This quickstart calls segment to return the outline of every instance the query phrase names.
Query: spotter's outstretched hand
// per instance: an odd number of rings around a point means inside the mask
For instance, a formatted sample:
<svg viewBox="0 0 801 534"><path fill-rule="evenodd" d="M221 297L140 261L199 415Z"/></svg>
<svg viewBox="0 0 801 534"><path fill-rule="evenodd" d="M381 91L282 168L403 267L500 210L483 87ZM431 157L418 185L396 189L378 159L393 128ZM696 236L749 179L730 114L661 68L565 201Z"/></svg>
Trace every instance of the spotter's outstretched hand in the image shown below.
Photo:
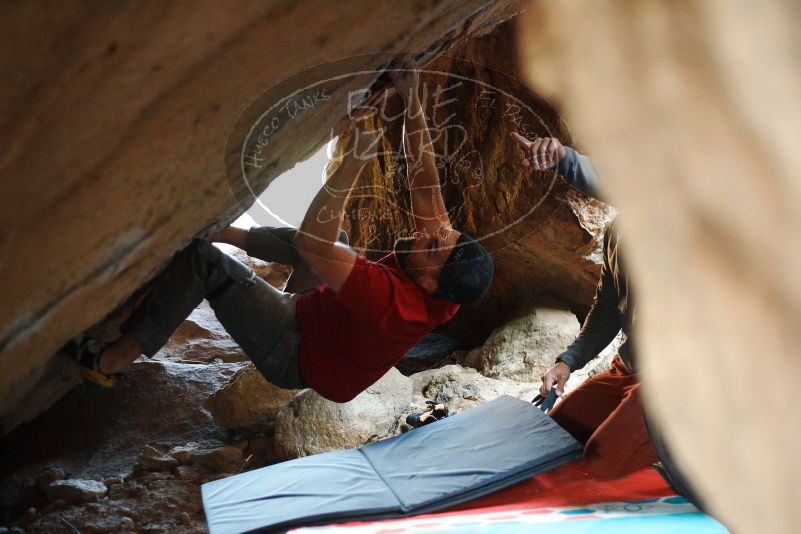
<svg viewBox="0 0 801 534"><path fill-rule="evenodd" d="M565 157L566 152L564 147L558 139L551 137L535 138L532 142L517 132L513 132L511 136L515 141L524 151L526 156L522 161L522 166L538 171L545 171L555 166L561 159Z"/></svg>
<svg viewBox="0 0 801 534"><path fill-rule="evenodd" d="M543 374L541 378L542 382L540 389L540 394L546 397L552 387L556 387L556 394L561 397L564 393L564 388L570 376L571 372L570 368L564 362L558 361L556 364Z"/></svg>

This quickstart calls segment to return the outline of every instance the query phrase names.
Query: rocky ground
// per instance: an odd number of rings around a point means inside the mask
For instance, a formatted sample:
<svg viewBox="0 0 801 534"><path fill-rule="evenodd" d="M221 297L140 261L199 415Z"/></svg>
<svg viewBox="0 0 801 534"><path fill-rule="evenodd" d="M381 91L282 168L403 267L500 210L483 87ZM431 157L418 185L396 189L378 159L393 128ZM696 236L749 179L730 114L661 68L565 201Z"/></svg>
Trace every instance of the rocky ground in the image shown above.
<svg viewBox="0 0 801 534"><path fill-rule="evenodd" d="M41 532L207 532L200 496L200 487L203 483L266 464L270 455L270 441L261 435L225 445L205 449L193 443L163 451L146 445L129 474L121 477L111 477L103 480L68 478L62 468L49 468L37 476L33 487L44 500L40 509L32 505L16 522L16 531Z"/></svg>
<svg viewBox="0 0 801 534"><path fill-rule="evenodd" d="M312 392L282 390L266 382L217 322L211 309L204 303L183 323L166 347L152 360L141 359L112 391L99 392L79 387L36 421L22 426L0 443L4 477L0 492L4 532L206 532L200 494L202 483L287 459L374 442L410 430L404 421L410 412L426 410L426 400L447 404L452 412L460 412L504 394L529 399L535 396L539 377L577 333L580 325L572 312L556 307L536 307L520 312L517 318L493 332L483 345L468 351L458 349L442 360L442 339L418 346L416 362L435 362L436 367L419 371L421 364L406 364L407 375L394 369L348 404L335 404ZM615 343L600 358L570 379L568 390L609 364ZM287 274L260 262L250 263L264 277L280 288ZM426 361L425 346L435 357Z"/></svg>

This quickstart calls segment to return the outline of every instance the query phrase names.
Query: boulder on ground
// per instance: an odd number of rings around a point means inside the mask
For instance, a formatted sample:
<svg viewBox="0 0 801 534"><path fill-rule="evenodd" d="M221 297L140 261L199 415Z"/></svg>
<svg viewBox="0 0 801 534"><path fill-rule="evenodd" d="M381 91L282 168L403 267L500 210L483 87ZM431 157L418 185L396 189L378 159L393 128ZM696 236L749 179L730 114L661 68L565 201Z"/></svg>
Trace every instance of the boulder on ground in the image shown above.
<svg viewBox="0 0 801 534"><path fill-rule="evenodd" d="M210 396L207 402L207 406L217 424L226 430L234 430L247 433L256 433L272 430L278 410L292 399L298 391L281 389L267 381L253 365L249 365L235 374L224 386Z"/></svg>
<svg viewBox="0 0 801 534"><path fill-rule="evenodd" d="M95 480L91 480L69 479L70 480L57 480L52 482L47 489L47 497L49 502L54 502L60 499L69 504L76 504L92 502L96 501L105 496L107 491L105 484Z"/></svg>
<svg viewBox="0 0 801 534"><path fill-rule="evenodd" d="M418 373L411 377L414 385L414 409L408 412L426 410L425 400L430 400L447 405L451 411L464 411L477 405L494 399L502 395L508 395L529 400L535 395L539 384L532 382L518 382L500 380L484 376L474 369L454 364Z"/></svg>
<svg viewBox="0 0 801 534"><path fill-rule="evenodd" d="M413 385L413 397L410 406L406 409L399 422L398 432L406 431L410 428L405 421L406 417L413 412L422 412L429 409L428 401L445 404L448 408L451 414L462 412L503 395L508 395L530 401L536 393L539 384L506 380L500 380L483 376L474 369L453 364L415 374L410 377Z"/></svg>
<svg viewBox="0 0 801 534"><path fill-rule="evenodd" d="M414 411L422 412L430 408L425 401L432 401L447 405L451 413L465 411L503 395L508 395L525 400L531 400L538 394L541 381L539 377L526 381L502 380L484 376L475 369L454 364L417 373L410 377L413 387L413 396L411 404L403 414L398 430L403 431L409 427L405 423L406 416ZM587 379L608 369L622 338L618 336L602 353L581 370L573 372L565 388L565 392L570 392Z"/></svg>
<svg viewBox="0 0 801 534"><path fill-rule="evenodd" d="M156 358L175 362L194 363L208 363L216 361L229 362L247 362L248 358L219 322L208 302L204 300L181 324L172 335L166 345L159 350Z"/></svg>
<svg viewBox="0 0 801 534"><path fill-rule="evenodd" d="M246 252L235 247L224 247L223 250L250 268L260 277L277 289L283 290L289 277L292 272L292 267L278 263L264 261L248 255Z"/></svg>
<svg viewBox="0 0 801 534"><path fill-rule="evenodd" d="M175 474L178 479L187 481L192 482L198 481L202 479L206 472L200 468L196 466L188 465L179 465L175 470Z"/></svg>
<svg viewBox="0 0 801 534"><path fill-rule="evenodd" d="M493 331L482 347L470 351L464 358L464 365L476 369L486 376L493 378L508 378L521 381L538 381L541 375L552 366L555 360L577 336L579 331L579 323L574 314L568 310L546 307L536 307L524 315Z"/></svg>
<svg viewBox="0 0 801 534"><path fill-rule="evenodd" d="M174 458L164 454L150 446L145 446L143 451L138 460L139 464L146 470L151 471L161 471L170 470L178 465L178 461Z"/></svg>
<svg viewBox="0 0 801 534"><path fill-rule="evenodd" d="M279 410L276 420L275 435L276 454L282 458L292 458L340 449L353 448L391 436L395 433L399 418L409 404L412 395L411 381L393 368L378 381L348 403L336 403L325 399L312 390L306 390L298 394L290 403Z"/></svg>

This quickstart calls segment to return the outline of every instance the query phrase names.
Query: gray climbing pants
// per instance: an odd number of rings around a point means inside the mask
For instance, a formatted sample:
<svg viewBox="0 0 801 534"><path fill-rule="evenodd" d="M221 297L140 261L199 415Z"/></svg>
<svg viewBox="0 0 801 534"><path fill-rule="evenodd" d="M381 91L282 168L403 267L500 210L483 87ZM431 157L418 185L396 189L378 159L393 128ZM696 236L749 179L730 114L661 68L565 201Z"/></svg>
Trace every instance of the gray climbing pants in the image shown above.
<svg viewBox="0 0 801 534"><path fill-rule="evenodd" d="M290 389L307 387L301 376L298 366L298 349L299 335L295 312L296 295L278 291L256 275L251 269L204 240L194 239L191 244L176 254L169 265L153 282L149 292L131 316L122 326L122 330L139 341L146 356L151 357L165 345L171 335L193 310L206 297L220 322L268 381L280 387ZM270 244L257 236L255 241L261 249L259 256L268 261L271 254Z"/></svg>
<svg viewBox="0 0 801 534"><path fill-rule="evenodd" d="M254 227L249 230L245 242L245 250L249 256L265 261L278 263L291 266L293 270L286 284L284 292L302 294L314 289L321 281L313 271L300 256L294 244L294 240L297 230L293 228L281 227ZM349 241L348 235L344 230L340 230L338 241L347 245Z"/></svg>

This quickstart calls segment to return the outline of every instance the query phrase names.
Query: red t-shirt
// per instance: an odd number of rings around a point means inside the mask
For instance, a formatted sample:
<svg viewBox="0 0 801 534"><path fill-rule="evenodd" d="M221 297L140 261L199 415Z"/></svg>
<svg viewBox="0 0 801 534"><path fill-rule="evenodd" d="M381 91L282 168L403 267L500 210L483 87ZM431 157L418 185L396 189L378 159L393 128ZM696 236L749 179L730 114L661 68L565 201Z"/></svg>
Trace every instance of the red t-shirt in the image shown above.
<svg viewBox="0 0 801 534"><path fill-rule="evenodd" d="M353 268L341 289L336 293L324 284L319 285L314 291L299 298L297 302L297 318L300 330L299 363L301 373L305 381L322 396L336 402L347 402L374 383L403 358L406 352L435 327L449 320L460 309L457 304L434 298L402 271L394 254L390 254L375 263L359 255Z"/></svg>

